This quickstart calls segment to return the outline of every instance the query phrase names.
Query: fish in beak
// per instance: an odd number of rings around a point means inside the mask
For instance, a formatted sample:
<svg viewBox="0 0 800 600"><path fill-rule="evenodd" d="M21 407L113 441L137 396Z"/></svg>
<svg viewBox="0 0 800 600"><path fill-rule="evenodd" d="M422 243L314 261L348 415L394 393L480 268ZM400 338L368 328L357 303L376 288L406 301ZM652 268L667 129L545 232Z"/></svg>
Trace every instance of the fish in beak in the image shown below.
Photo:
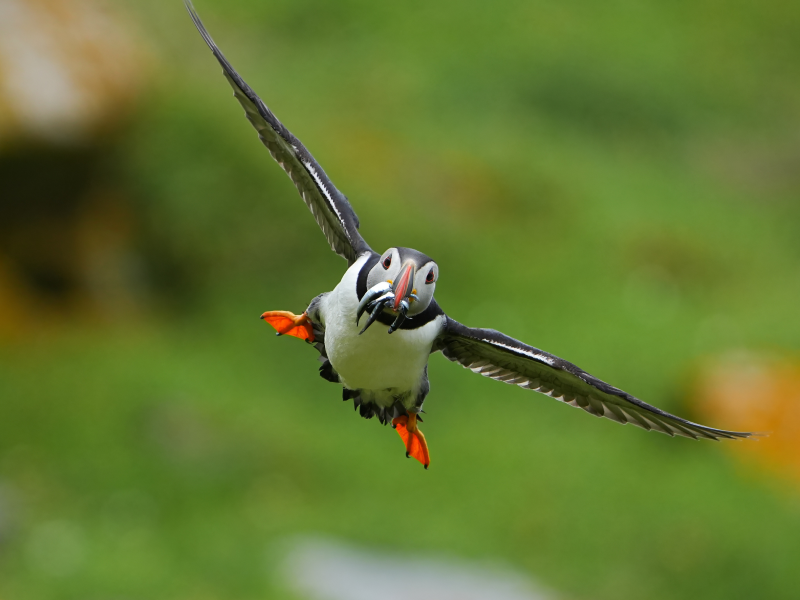
<svg viewBox="0 0 800 600"><path fill-rule="evenodd" d="M413 293L413 287L416 270L416 265L412 262L407 262L401 269L400 273L394 282L387 281L378 283L367 291L362 298L357 309L356 322L358 324L363 313L369 311L370 316L366 324L359 333L359 335L365 332L379 316L384 307L389 308L398 314L388 331L390 334L401 326L405 319L410 306L411 299L416 298Z"/></svg>

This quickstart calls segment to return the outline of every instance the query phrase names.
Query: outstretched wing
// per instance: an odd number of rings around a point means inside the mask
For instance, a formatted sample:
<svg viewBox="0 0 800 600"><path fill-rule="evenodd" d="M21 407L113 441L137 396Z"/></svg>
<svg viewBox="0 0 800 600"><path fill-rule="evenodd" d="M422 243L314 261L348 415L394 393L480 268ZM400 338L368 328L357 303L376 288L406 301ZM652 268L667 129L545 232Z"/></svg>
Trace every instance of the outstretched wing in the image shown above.
<svg viewBox="0 0 800 600"><path fill-rule="evenodd" d="M302 144L276 117L233 68L216 45L203 25L190 0L185 0L186 7L195 25L222 67L224 75L233 89L234 95L243 107L247 118L256 130L263 144L292 180L333 250L351 264L355 262L358 256L371 250L358 231L359 221L346 197L339 192L313 157Z"/></svg>
<svg viewBox="0 0 800 600"><path fill-rule="evenodd" d="M728 431L711 428L676 417L596 378L569 362L520 342L495 330L469 328L449 318L434 345L434 350L441 350L448 359L484 376L543 393L599 417L605 417L623 424L630 423L647 430L655 430L672 436L679 435L695 439L703 438L717 440L721 438L734 439L752 437L753 433Z"/></svg>

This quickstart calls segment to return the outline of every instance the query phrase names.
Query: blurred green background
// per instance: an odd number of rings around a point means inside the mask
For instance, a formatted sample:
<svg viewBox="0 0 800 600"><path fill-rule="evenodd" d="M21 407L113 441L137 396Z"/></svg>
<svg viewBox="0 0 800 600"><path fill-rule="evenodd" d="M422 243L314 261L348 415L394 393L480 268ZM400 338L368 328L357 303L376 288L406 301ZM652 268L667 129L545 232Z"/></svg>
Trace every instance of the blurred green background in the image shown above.
<svg viewBox="0 0 800 600"><path fill-rule="evenodd" d="M265 310L302 311L312 296L333 288L344 271L287 178L260 144L179 0L99 3L130 41L130 89L110 95L108 117L81 141L51 140L20 125L0 141L0 286L0 577L0 599L122 598L219 599L296 598L277 573L280 540L299 533L323 534L378 550L503 562L569 599L796 598L800 587L800 493L795 483L756 461L740 460L723 445L676 439L592 418L542 396L478 377L435 355L424 429L434 461L429 472L406 458L394 431L356 416L335 387L317 376L316 351L293 339L278 339L257 317ZM379 252L393 245L413 246L437 259L442 272L436 298L449 314L468 325L496 328L559 356L661 408L723 428L739 424L701 414L689 390L704 358L742 349L790 356L800 350L800 3L775 0L624 1L369 2L361 0L197 0L196 7L215 40L245 79L315 156L357 210L366 240ZM129 79L121 64L109 59L108 72ZM41 11L60 4L36 0Z"/></svg>

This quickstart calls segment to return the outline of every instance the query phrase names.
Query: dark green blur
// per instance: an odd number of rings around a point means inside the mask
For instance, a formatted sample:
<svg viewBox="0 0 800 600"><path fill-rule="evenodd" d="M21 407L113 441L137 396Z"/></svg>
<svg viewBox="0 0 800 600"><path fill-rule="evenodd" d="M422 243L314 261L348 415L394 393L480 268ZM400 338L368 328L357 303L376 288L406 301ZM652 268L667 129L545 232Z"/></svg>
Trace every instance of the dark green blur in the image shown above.
<svg viewBox="0 0 800 600"><path fill-rule="evenodd" d="M431 471L404 457L402 443L391 429L358 417L336 387L317 376L316 352L296 339L278 338L258 317L265 309L301 312L312 297L335 286L346 264L331 252L289 180L259 142L179 0L149 0L123 7L149 45L152 81L112 161L138 220L133 250L143 265L146 291L134 310L108 311L106 323L71 316L54 328L0 345L0 482L13 522L0 529L0 598L294 599L276 573L282 539L304 531L327 534L372 548L505 562L569 599L796 598L800 584L800 497L798 490L736 459L720 444L674 439L591 417L538 394L478 377L435 355L423 429L431 448ZM493 327L560 356L654 405L699 420L686 394L699 358L740 348L791 353L800 351L800 3L778 1L560 2L197 0L195 6L215 40L243 77L312 153L352 203L361 220L361 233L378 253L393 245L416 247L441 265L436 299L449 314L467 325Z"/></svg>

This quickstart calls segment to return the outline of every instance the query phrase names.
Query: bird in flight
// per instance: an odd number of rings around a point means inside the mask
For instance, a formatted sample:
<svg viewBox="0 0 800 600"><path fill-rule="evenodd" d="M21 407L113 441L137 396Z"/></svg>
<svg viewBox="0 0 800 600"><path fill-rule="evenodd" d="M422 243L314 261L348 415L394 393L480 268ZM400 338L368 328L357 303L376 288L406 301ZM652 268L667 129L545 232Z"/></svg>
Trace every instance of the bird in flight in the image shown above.
<svg viewBox="0 0 800 600"><path fill-rule="evenodd" d="M441 351L445 357L480 375L547 395L596 416L675 436L714 440L752 437L753 433L715 429L674 416L596 378L571 363L491 329L469 328L447 315L433 297L439 277L439 264L418 250L397 246L378 254L367 243L359 232L359 221L346 196L339 191L303 144L283 125L229 63L205 29L190 0L184 2L198 30L221 66L224 75L264 146L292 180L334 252L346 260L349 267L334 290L317 295L300 316L287 311L269 311L260 316L282 335L294 336L314 345L320 354L320 376L343 387L343 400L351 400L363 418L377 417L382 424L391 422L405 443L406 456L419 460L427 470L430 463L429 448L418 424L429 387L427 365L430 354Z"/></svg>

